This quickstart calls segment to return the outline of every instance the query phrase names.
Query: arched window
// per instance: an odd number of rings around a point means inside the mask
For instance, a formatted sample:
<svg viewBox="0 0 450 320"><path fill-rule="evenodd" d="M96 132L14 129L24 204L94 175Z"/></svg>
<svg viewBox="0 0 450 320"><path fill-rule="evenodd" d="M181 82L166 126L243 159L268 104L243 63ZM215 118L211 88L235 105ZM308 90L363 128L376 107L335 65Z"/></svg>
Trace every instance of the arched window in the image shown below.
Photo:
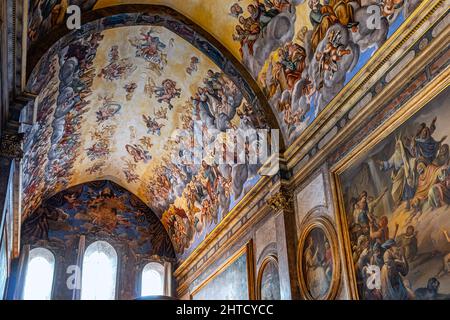
<svg viewBox="0 0 450 320"><path fill-rule="evenodd" d="M35 248L30 251L25 279L23 294L23 300L50 300L52 291L54 273L55 259L53 254L50 250L43 248Z"/></svg>
<svg viewBox="0 0 450 320"><path fill-rule="evenodd" d="M149 262L151 263L146 264L142 271L141 286L141 296L160 295L164 295L164 267L159 263L153 262Z"/></svg>
<svg viewBox="0 0 450 320"><path fill-rule="evenodd" d="M84 254L82 270L82 277L81 300L115 300L117 267L117 254L114 248L108 243L104 241L97 241L89 245Z"/></svg>

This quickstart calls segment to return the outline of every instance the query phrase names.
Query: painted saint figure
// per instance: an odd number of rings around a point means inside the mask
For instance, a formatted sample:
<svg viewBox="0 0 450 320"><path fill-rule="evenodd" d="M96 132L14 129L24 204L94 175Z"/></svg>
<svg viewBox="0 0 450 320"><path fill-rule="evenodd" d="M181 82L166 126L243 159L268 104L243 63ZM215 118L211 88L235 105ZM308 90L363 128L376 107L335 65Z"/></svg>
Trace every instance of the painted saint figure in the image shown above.
<svg viewBox="0 0 450 320"><path fill-rule="evenodd" d="M318 298L324 296L328 290L328 283L324 267L323 268L320 254L319 249L319 245L314 245L314 239L311 234L308 238L308 243L304 253L305 264L306 278L308 282L308 287L311 294L314 298Z"/></svg>
<svg viewBox="0 0 450 320"><path fill-rule="evenodd" d="M173 109L173 105L171 104L171 100L176 97L180 97L181 93L181 89L176 87L176 82L170 79L165 79L162 83L162 85L158 87L155 87L154 92L156 96L159 103L163 102L167 103L169 110Z"/></svg>
<svg viewBox="0 0 450 320"><path fill-rule="evenodd" d="M397 246L395 240L391 239L383 243L382 247L385 251L383 258L384 264L381 270L381 289L383 300L406 300L410 298L409 293L404 283L403 277L407 275L409 271L409 265L402 249Z"/></svg>

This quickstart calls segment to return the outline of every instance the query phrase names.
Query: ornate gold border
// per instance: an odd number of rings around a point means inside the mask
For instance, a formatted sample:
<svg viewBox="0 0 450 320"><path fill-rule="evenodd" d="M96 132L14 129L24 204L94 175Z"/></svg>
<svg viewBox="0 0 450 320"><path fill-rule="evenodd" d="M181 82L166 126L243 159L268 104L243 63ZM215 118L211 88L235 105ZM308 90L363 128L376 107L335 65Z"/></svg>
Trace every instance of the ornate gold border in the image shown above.
<svg viewBox="0 0 450 320"><path fill-rule="evenodd" d="M265 269L265 268L269 262L273 262L276 264L278 272L279 274L279 268L278 261L277 257L273 254L269 254L264 258L263 262L262 262L258 272L256 288L256 298L257 300L261 300L261 286L262 276Z"/></svg>
<svg viewBox="0 0 450 320"><path fill-rule="evenodd" d="M370 150L387 137L398 128L424 107L434 98L449 86L450 82L450 68L448 68L434 79L424 88L412 98L393 116L387 121L379 127L364 140L365 144L361 142L347 155L330 169L331 183L333 198L333 202L336 209L335 213L340 247L340 251L344 253L344 258L345 262L344 266L349 284L351 299L359 299L359 296L356 283L356 278L352 255L344 202L342 186L341 187L340 177L345 170L358 161Z"/></svg>
<svg viewBox="0 0 450 320"><path fill-rule="evenodd" d="M332 222L326 216L321 216L319 217L313 217L306 220L302 225L302 232L299 238L297 253L297 273L302 297L307 300L316 300L311 295L308 288L305 277L303 273L304 267L303 251L304 251L306 239L313 229L318 228L324 232L329 242L332 251L333 265L333 272L331 284L326 295L317 300L333 300L336 296L339 289L340 279L341 277L340 262L338 246L338 239Z"/></svg>
<svg viewBox="0 0 450 320"><path fill-rule="evenodd" d="M249 300L255 300L255 272L253 248L253 240L251 239L230 258L218 268L210 275L198 286L194 289L190 295L191 299L204 287L211 281L219 275L240 257L244 254L248 255L247 256L246 261L247 267L248 289Z"/></svg>

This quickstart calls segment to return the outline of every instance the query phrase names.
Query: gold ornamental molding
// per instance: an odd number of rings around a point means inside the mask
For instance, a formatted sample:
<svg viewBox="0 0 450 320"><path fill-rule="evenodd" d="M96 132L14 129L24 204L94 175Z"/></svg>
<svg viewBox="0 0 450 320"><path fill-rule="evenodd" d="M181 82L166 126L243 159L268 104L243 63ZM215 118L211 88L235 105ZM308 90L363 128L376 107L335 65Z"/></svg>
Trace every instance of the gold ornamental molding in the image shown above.
<svg viewBox="0 0 450 320"><path fill-rule="evenodd" d="M244 246L235 253L224 263L220 266L200 284L193 290L190 296L193 297L210 282L224 271L239 258L246 253L247 266L248 282L248 292L249 300L255 300L256 296L255 287L255 269L254 260L253 239L250 239Z"/></svg>
<svg viewBox="0 0 450 320"><path fill-rule="evenodd" d="M271 185L268 177L262 177L255 186L238 204L218 225L182 264L175 270L174 275L178 282L177 292L179 296L183 296L189 288L189 285L200 275L205 271L210 264L219 259L229 250L236 241L245 236L249 226L255 225L274 210L269 204L269 198L278 203L282 203L286 211L288 209L293 210L293 198L292 194L287 188L287 182L282 180ZM203 257L212 248L217 244L221 244L212 255L208 257L208 264L202 264L199 268L194 268ZM242 220L254 207L253 203L262 200L272 192L272 195L262 202L262 205L252 214L248 220ZM222 236L234 229L240 219L242 222L241 226L224 242Z"/></svg>
<svg viewBox="0 0 450 320"><path fill-rule="evenodd" d="M283 210L293 210L293 194L289 188L286 180L279 180L271 185L269 177L262 177L255 186L256 190L252 189L224 219L219 224L181 265L175 270L174 275L178 282L177 292L179 296L183 296L187 291L191 283L206 270L209 265L220 258L240 239L246 235L248 228L256 224L274 211L279 212L273 205ZM205 254L209 254L209 250L218 244L217 250L208 257L208 264L202 264L199 268L195 267L204 256ZM248 218L244 218L254 209L254 203L262 203ZM231 236L224 241L222 237L232 231ZM243 222L235 231L235 227L238 222Z"/></svg>
<svg viewBox="0 0 450 320"><path fill-rule="evenodd" d="M291 168L299 161L327 134L346 112L350 110L363 96L367 90L381 78L394 63L401 59L424 33L433 26L435 22L445 15L450 4L450 0L424 0L418 7L386 41L374 54L370 59L321 112L318 116L292 144L284 153L284 158L287 159L288 167ZM438 39L434 39L434 43Z"/></svg>
<svg viewBox="0 0 450 320"><path fill-rule="evenodd" d="M262 220L270 211L267 207L264 206L257 211L246 223L241 226L237 232L232 235L222 246L208 258L208 264L203 264L197 269L193 270L192 266L196 265L201 257L195 261L182 271L179 267L175 270L174 275L177 280L177 293L179 297L183 296L187 293L192 282L205 272L208 267L213 263L220 259L236 242L236 241L245 236L248 226L252 226ZM219 237L217 239L220 243Z"/></svg>
<svg viewBox="0 0 450 320"><path fill-rule="evenodd" d="M276 212L292 209L293 208L292 203L293 205L293 198L292 194L286 191L279 191L273 195L267 200L267 204Z"/></svg>
<svg viewBox="0 0 450 320"><path fill-rule="evenodd" d="M12 134L6 133L1 136L0 149L0 156L3 157L14 159L20 159L23 157L23 153L21 143L22 145L23 134Z"/></svg>

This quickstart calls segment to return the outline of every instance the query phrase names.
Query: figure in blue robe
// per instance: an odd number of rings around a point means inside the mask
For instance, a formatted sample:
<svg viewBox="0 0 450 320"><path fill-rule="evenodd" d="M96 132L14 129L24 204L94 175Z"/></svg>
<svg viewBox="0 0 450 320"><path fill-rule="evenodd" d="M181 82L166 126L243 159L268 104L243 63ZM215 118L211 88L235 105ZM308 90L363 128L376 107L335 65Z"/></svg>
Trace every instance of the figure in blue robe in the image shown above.
<svg viewBox="0 0 450 320"><path fill-rule="evenodd" d="M414 139L413 146L417 158L424 160L427 164L431 164L435 159L441 144L447 137L443 137L440 141L436 141L432 136L436 128L435 123L437 118L434 118L429 128L425 123L421 124L416 135Z"/></svg>

